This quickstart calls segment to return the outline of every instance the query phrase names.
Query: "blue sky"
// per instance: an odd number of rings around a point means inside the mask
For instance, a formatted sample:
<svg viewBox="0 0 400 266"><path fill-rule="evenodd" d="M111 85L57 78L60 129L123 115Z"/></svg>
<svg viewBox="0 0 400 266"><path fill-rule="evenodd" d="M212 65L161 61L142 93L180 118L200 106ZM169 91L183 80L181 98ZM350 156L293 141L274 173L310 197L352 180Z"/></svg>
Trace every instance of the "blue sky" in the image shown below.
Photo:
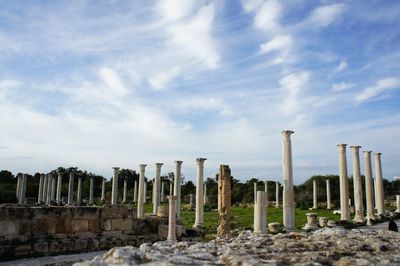
<svg viewBox="0 0 400 266"><path fill-rule="evenodd" d="M253 177L271 180L281 180L281 130L289 129L296 132L292 136L294 175L297 185L313 174L337 174L338 168L336 144L362 145L362 149L382 153L383 173L387 179L399 174L400 128L400 1L285 1L271 0L225 1L162 0L158 1L13 1L0 1L0 168L19 172L45 172L60 166L75 166L110 177L114 166L137 169L139 163L148 163L147 176L153 177L156 162L163 162L162 174L174 170L174 160L183 160L183 171L188 179L195 180L195 157L206 157L205 174L214 177L220 163L229 164L235 177L243 180ZM348 170L351 175L351 154L348 150Z"/></svg>

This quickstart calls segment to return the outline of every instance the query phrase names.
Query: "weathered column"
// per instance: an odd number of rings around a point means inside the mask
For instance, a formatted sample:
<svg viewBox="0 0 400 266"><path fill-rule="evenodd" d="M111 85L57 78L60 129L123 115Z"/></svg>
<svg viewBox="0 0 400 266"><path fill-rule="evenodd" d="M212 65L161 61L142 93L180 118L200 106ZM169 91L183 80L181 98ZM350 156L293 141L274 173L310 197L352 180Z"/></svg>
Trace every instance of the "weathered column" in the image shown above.
<svg viewBox="0 0 400 266"><path fill-rule="evenodd" d="M317 195L317 185L316 180L313 180L313 205L312 209L316 209L318 208Z"/></svg>
<svg viewBox="0 0 400 266"><path fill-rule="evenodd" d="M46 204L50 204L51 203L51 199L52 187L53 179L50 173L48 173L47 176L47 191L46 200Z"/></svg>
<svg viewBox="0 0 400 266"><path fill-rule="evenodd" d="M254 205L256 203L257 199L257 182L254 182L253 185L253 189L254 201Z"/></svg>
<svg viewBox="0 0 400 266"><path fill-rule="evenodd" d="M138 182L136 179L134 182L134 197L133 202L136 203L138 199Z"/></svg>
<svg viewBox="0 0 400 266"><path fill-rule="evenodd" d="M355 213L354 222L363 223L364 221L363 199L362 190L362 184L360 170L359 150L362 146L351 146L352 151L353 167L353 177L354 197L354 201Z"/></svg>
<svg viewBox="0 0 400 266"><path fill-rule="evenodd" d="M46 203L47 197L47 175L45 174L40 174L43 175L43 181L42 200L43 203Z"/></svg>
<svg viewBox="0 0 400 266"><path fill-rule="evenodd" d="M177 240L176 235L176 208L175 203L177 199L177 197L175 196L170 196L168 197L169 201L169 210L168 235L167 240L171 241L175 241Z"/></svg>
<svg viewBox="0 0 400 266"><path fill-rule="evenodd" d="M16 193L17 203L20 204L21 187L22 185L22 173L21 175L17 175L17 182Z"/></svg>
<svg viewBox="0 0 400 266"><path fill-rule="evenodd" d="M94 177L92 176L90 176L90 180L89 195L89 204L92 205L94 204L93 189L94 191Z"/></svg>
<svg viewBox="0 0 400 266"><path fill-rule="evenodd" d="M197 168L196 187L196 207L195 222L193 226L195 228L200 228L204 227L203 212L203 184L204 166L204 162L207 158L197 158L196 160L197 164Z"/></svg>
<svg viewBox="0 0 400 266"><path fill-rule="evenodd" d="M172 196L174 192L173 189L174 191L173 187L173 183L171 181L169 184L169 196Z"/></svg>
<svg viewBox="0 0 400 266"><path fill-rule="evenodd" d="M367 219L367 220L374 219L375 219L374 202L374 196L373 181L372 174L371 155L372 151L364 151L365 167L365 175L366 199Z"/></svg>
<svg viewBox="0 0 400 266"><path fill-rule="evenodd" d="M59 205L61 203L61 199L62 185L62 174L63 173L59 172L57 174L57 190L56 197L56 201Z"/></svg>
<svg viewBox="0 0 400 266"><path fill-rule="evenodd" d="M80 205L82 202L82 176L78 176L77 194L77 205Z"/></svg>
<svg viewBox="0 0 400 266"><path fill-rule="evenodd" d="M266 192L262 191L257 191L256 195L256 201L254 207L254 233L266 233Z"/></svg>
<svg viewBox="0 0 400 266"><path fill-rule="evenodd" d="M268 208L269 202L268 187L268 181L265 181L265 187L264 191L266 192L266 205Z"/></svg>
<svg viewBox="0 0 400 266"><path fill-rule="evenodd" d="M71 205L73 204L73 196L74 180L75 173L74 171L70 171L69 175L69 179L68 194L68 203L66 204Z"/></svg>
<svg viewBox="0 0 400 266"><path fill-rule="evenodd" d="M331 208L331 194L330 185L330 181L328 178L326 181L326 187L327 203L327 209L330 210Z"/></svg>
<svg viewBox="0 0 400 266"><path fill-rule="evenodd" d="M104 205L105 201L105 183L106 179L104 178L102 178L102 183L101 198L101 203L103 203Z"/></svg>
<svg viewBox="0 0 400 266"><path fill-rule="evenodd" d="M221 212L221 208L222 202L221 203L222 191L222 182L220 176L218 176L217 185L218 186L217 189L218 196L217 197L217 208L219 214Z"/></svg>
<svg viewBox="0 0 400 266"><path fill-rule="evenodd" d="M22 182L23 180L22 187L21 203L21 204L25 204L26 198L26 186L27 182L28 174L23 174L22 177Z"/></svg>
<svg viewBox="0 0 400 266"><path fill-rule="evenodd" d="M147 181L145 178L144 183L144 203L147 203Z"/></svg>
<svg viewBox="0 0 400 266"><path fill-rule="evenodd" d="M228 165L220 165L219 174L218 185L221 185L221 189L217 189L219 194L218 197L221 201L221 209L219 212L219 224L217 230L217 235L221 237L229 237L230 233L230 220L231 198L231 171Z"/></svg>
<svg viewBox="0 0 400 266"><path fill-rule="evenodd" d="M376 185L377 201L376 203L377 207L378 215L385 215L384 196L383 179L382 175L381 158L381 153L374 153L375 159L375 173Z"/></svg>
<svg viewBox="0 0 400 266"><path fill-rule="evenodd" d="M172 187L172 183L170 183L170 195L173 195L177 197L176 202L176 214L178 218L180 218L181 198L181 169L183 161L176 160L178 161L175 161L176 168L175 166L174 178L173 189ZM171 193L173 190L173 194Z"/></svg>
<svg viewBox="0 0 400 266"><path fill-rule="evenodd" d="M400 213L400 195L396 195L396 211L394 212L399 213Z"/></svg>
<svg viewBox="0 0 400 266"><path fill-rule="evenodd" d="M111 201L111 205L117 205L118 203L118 185L119 171L119 167L112 167L113 171L114 171L112 181L112 190Z"/></svg>
<svg viewBox="0 0 400 266"><path fill-rule="evenodd" d="M161 182L161 192L160 201L163 202L165 201L165 189L164 184L165 186L164 182Z"/></svg>
<svg viewBox="0 0 400 266"><path fill-rule="evenodd" d="M282 153L283 175L284 180L283 197L283 219L284 227L288 230L293 230L295 227L294 204L293 176L292 160L292 156L291 141L290 136L295 132L288 130L286 131L282 131Z"/></svg>
<svg viewBox="0 0 400 266"><path fill-rule="evenodd" d="M206 182L204 182L203 187L203 204L206 204L207 202L207 186Z"/></svg>
<svg viewBox="0 0 400 266"><path fill-rule="evenodd" d="M123 198L122 203L125 204L127 203L127 179L128 178L124 177L124 181L123 192Z"/></svg>
<svg viewBox="0 0 400 266"><path fill-rule="evenodd" d="M156 215L157 213L157 209L160 204L160 184L161 168L163 164L164 163L157 163L155 164L156 168L156 174L153 186L153 192L154 190L153 197L154 195L153 206L153 214Z"/></svg>
<svg viewBox="0 0 400 266"><path fill-rule="evenodd" d="M52 180L51 189L51 193L50 197L52 203L53 202L56 200L56 177L52 172L50 175Z"/></svg>
<svg viewBox="0 0 400 266"><path fill-rule="evenodd" d="M347 144L339 144L337 145L339 152L339 170L340 192L340 200L341 216L341 220L344 221L349 221L350 219L349 198L349 189L348 180L347 169L346 148Z"/></svg>
<svg viewBox="0 0 400 266"><path fill-rule="evenodd" d="M278 208L279 208L279 182L277 181L275 182L276 186L276 191L275 202L276 200L275 207Z"/></svg>
<svg viewBox="0 0 400 266"><path fill-rule="evenodd" d="M38 193L38 198L37 203L40 204L41 204L42 200L43 188L43 176L44 175L40 174L39 182Z"/></svg>
<svg viewBox="0 0 400 266"><path fill-rule="evenodd" d="M144 218L144 211L145 193L145 167L148 165L144 164L139 164L140 170L139 180L138 197L137 214L137 218Z"/></svg>

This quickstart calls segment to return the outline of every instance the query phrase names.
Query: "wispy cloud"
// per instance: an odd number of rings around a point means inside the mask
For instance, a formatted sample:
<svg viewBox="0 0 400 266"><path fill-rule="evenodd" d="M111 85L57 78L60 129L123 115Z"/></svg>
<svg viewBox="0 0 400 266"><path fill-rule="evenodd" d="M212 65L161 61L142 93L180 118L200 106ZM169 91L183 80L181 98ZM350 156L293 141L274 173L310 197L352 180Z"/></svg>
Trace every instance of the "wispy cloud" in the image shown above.
<svg viewBox="0 0 400 266"><path fill-rule="evenodd" d="M400 80L396 78L389 77L387 78L381 79L377 81L375 85L365 88L362 92L357 95L356 100L359 102L367 101L368 100L382 94L383 93L390 90L396 89L400 87Z"/></svg>
<svg viewBox="0 0 400 266"><path fill-rule="evenodd" d="M356 85L352 83L340 82L341 83L336 83L332 85L332 91L334 92L338 92L347 90L354 87Z"/></svg>

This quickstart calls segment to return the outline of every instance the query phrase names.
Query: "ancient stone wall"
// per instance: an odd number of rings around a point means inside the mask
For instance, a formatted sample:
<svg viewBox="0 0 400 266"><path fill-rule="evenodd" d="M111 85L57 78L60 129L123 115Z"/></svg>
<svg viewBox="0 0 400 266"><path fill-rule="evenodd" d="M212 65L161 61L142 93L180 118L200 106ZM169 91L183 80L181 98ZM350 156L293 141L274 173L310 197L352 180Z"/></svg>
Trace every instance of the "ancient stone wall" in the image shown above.
<svg viewBox="0 0 400 266"><path fill-rule="evenodd" d="M112 247L130 245L137 246L146 242L154 242L159 240L158 231L159 225L168 224L167 217L148 216L143 219L137 219L136 209L120 205L116 206L94 207L63 207L51 206L47 207L37 206L0 205L0 260L7 260L14 257L29 256L51 255L108 249Z"/></svg>

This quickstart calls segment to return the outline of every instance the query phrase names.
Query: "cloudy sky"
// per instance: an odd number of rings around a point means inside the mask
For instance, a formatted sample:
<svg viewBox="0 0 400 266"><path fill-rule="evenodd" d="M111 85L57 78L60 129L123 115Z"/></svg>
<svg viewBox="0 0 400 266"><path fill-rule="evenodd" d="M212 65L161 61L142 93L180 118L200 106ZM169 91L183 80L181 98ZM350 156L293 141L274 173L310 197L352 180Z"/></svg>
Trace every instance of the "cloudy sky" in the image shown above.
<svg viewBox="0 0 400 266"><path fill-rule="evenodd" d="M387 179L400 174L400 1L255 0L245 1L167 0L151 1L33 1L0 0L0 168L18 172L45 172L60 166L74 166L109 177L113 174L111 166L138 169L138 163L148 163L147 176L154 176L154 162L164 162L162 174L174 170L174 160L183 160L183 171L188 179L195 180L195 157L206 157L205 174L214 177L220 163L229 164L235 177L244 180L251 177L274 180L281 180L281 130L293 129L292 142L295 183L299 184L313 174L334 174L338 172L337 143L360 144L362 149L382 152L383 172ZM351 173L351 151L348 152L349 173Z"/></svg>

